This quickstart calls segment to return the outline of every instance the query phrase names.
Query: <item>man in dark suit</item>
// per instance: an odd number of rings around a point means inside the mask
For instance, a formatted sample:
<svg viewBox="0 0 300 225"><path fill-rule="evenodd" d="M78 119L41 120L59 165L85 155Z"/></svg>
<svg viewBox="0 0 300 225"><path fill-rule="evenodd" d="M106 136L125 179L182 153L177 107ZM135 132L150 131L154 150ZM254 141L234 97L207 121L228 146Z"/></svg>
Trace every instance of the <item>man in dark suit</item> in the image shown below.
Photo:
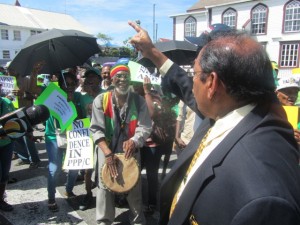
<svg viewBox="0 0 300 225"><path fill-rule="evenodd" d="M163 85L183 100L199 115L205 117L190 143L183 152L162 184L160 194L160 224L188 224L239 225L243 224L268 225L293 225L300 224L300 175L298 147L293 135L293 129L287 121L286 116L275 95L275 87L271 64L267 54L263 49L261 45L246 35L232 32L213 40L204 46L195 61L193 83L179 67L174 64L155 48L147 32L138 26L130 22L130 24L138 33L130 40L144 57L148 58L159 68L163 78Z"/></svg>

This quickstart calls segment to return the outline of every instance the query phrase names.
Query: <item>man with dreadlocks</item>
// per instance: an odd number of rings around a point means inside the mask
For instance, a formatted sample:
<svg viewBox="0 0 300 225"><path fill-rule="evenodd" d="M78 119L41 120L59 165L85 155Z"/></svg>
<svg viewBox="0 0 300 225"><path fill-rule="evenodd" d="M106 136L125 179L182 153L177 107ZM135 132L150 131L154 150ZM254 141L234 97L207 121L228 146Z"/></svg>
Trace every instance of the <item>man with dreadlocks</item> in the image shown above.
<svg viewBox="0 0 300 225"><path fill-rule="evenodd" d="M126 160L134 156L139 163L140 159L139 149L143 146L151 131L151 121L146 103L144 99L135 93L129 92L130 78L130 70L127 65L117 64L111 70L110 75L115 89L111 91L98 95L93 102L91 124L90 129L92 133L96 148L97 159L96 164L98 168L102 168L103 164L106 163L112 179L117 178L118 174L117 169L118 157L115 153L124 153ZM115 216L114 194L107 189L100 181L97 188L96 207L96 219L98 224L106 225L113 223ZM145 224L145 218L143 214L142 207L141 179L139 179L136 185L129 192L126 196L129 205L133 215L131 219L131 224Z"/></svg>

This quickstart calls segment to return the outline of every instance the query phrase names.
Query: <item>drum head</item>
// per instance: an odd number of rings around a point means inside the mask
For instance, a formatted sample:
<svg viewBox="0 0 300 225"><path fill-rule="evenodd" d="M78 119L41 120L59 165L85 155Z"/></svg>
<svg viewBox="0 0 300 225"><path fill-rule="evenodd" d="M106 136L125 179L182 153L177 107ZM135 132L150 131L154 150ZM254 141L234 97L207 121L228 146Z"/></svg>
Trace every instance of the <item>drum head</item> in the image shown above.
<svg viewBox="0 0 300 225"><path fill-rule="evenodd" d="M119 160L118 161L117 165L118 177L116 178L112 178L106 164L106 162L102 168L101 173L101 178L102 182L106 188L113 192L118 193L125 193L130 191L136 184L139 178L140 174L138 164L135 158L131 157L130 159L126 160L124 154L116 154Z"/></svg>

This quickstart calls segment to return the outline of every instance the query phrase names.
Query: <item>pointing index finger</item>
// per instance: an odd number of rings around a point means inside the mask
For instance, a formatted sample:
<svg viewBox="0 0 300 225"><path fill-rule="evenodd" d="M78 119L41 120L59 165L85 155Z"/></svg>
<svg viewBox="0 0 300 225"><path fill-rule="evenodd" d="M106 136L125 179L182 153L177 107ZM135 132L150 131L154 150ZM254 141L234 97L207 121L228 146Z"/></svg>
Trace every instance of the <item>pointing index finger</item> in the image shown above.
<svg viewBox="0 0 300 225"><path fill-rule="evenodd" d="M128 21L128 24L134 29L135 29L136 32L140 32L141 31L141 27L139 26L135 23L131 21Z"/></svg>

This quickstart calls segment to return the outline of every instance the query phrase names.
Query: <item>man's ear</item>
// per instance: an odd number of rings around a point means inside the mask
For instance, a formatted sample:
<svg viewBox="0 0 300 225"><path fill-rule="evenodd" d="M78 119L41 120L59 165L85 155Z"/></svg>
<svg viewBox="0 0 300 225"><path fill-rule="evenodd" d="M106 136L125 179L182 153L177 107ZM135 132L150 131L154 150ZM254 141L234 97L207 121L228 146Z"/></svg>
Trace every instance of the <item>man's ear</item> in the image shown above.
<svg viewBox="0 0 300 225"><path fill-rule="evenodd" d="M210 100L213 99L215 94L216 94L218 87L220 83L220 82L216 73L215 72L211 72L207 78L206 81L207 87L208 89L207 96Z"/></svg>

